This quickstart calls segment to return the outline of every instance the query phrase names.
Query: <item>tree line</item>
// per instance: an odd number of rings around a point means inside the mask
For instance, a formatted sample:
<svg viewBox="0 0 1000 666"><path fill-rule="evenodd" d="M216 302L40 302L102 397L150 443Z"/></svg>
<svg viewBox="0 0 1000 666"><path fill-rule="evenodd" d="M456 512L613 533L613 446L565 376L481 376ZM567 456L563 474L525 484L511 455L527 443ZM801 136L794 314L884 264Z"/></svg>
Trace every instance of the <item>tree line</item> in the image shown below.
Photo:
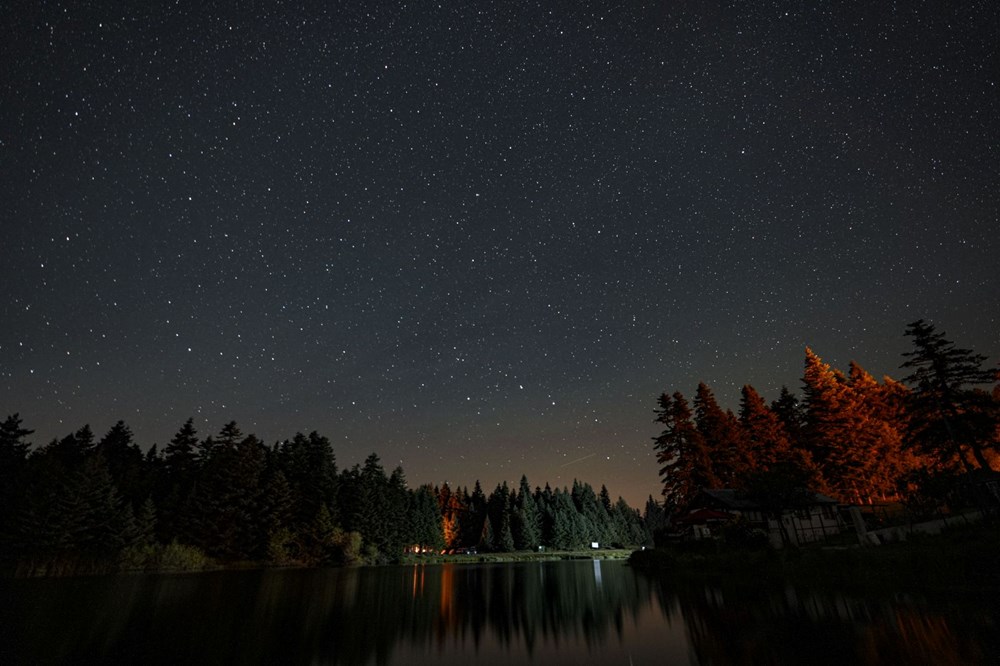
<svg viewBox="0 0 1000 666"><path fill-rule="evenodd" d="M0 556L4 567L27 575L132 569L194 568L211 558L219 563L249 561L279 564L330 565L397 561L406 550L535 550L539 546L570 550L592 544L638 545L649 540L645 519L622 499L612 501L605 487L596 493L590 484L574 481L571 488L531 488L525 476L514 490L504 481L487 497L477 480L473 489L425 485L410 489L401 466L387 473L374 452L360 465L339 471L330 440L314 431L266 447L254 434L244 436L235 422L228 423L214 436L201 437L189 418L161 452L155 445L143 454L128 426L120 420L98 441L89 426L40 447L33 447L17 413L0 424Z"/></svg>
<svg viewBox="0 0 1000 666"><path fill-rule="evenodd" d="M921 319L908 325L905 334L914 344L900 367L909 373L901 382L887 376L879 381L853 361L846 373L823 362L811 349L806 348L802 400L784 386L778 398L769 403L749 384L742 388L738 413L722 409L708 385L700 383L690 404L681 392L660 395L655 419L665 429L653 440L667 513L681 511L701 488L733 488L749 490L793 484L827 494L844 503L865 504L902 500L914 508L937 507L959 485L958 480L992 475L1000 462L1000 385L997 370L984 367L986 357L958 346Z"/></svg>

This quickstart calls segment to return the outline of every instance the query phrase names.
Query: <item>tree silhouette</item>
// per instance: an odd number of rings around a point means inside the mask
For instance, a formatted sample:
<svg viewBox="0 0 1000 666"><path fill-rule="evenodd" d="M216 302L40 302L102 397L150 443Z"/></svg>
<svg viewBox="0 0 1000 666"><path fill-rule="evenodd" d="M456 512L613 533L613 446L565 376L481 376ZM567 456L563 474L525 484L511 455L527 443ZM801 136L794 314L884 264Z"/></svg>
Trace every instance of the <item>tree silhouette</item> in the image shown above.
<svg viewBox="0 0 1000 666"><path fill-rule="evenodd" d="M520 550L536 550L541 543L541 525L539 509L530 489L526 476L522 474L514 506L513 529L516 548Z"/></svg>
<svg viewBox="0 0 1000 666"><path fill-rule="evenodd" d="M990 384L997 380L996 371L982 369L987 357L957 346L922 319L908 325L905 335L911 338L914 349L902 355L908 359L900 366L912 372L903 380L912 386L908 444L935 458L943 468L959 462L968 472L977 469L993 470L986 452L997 448L997 408L989 393L971 389L977 385Z"/></svg>
<svg viewBox="0 0 1000 666"><path fill-rule="evenodd" d="M0 559L6 559L10 555L3 546L9 543L15 529L15 519L22 509L25 490L26 474L30 444L27 439L34 431L22 427L22 421L18 413L8 416L0 426Z"/></svg>

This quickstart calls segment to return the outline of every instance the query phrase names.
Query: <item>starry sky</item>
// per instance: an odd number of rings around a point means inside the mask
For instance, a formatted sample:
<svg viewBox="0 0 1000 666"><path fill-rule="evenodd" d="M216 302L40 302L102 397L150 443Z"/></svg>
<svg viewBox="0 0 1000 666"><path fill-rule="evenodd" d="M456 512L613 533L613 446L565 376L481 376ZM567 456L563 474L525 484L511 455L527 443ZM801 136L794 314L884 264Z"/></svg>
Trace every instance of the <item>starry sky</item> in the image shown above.
<svg viewBox="0 0 1000 666"><path fill-rule="evenodd" d="M533 485L586 480L638 505L659 489L651 443L656 396L708 382L724 406L735 408L744 382L773 399L783 383L799 390L805 345L839 368L854 359L873 373L898 376L906 324L923 317L995 363L1000 355L1000 84L1000 4L993 2L542 2L455 2L256 3L238 8L216 2L13 2L0 9L0 238L0 412L20 412L37 446L89 423L99 436L123 418L143 447L166 443L190 415L203 436L233 420L268 443L314 429L330 437L342 468L376 451L388 469L401 462L411 483L494 484L526 474Z"/></svg>

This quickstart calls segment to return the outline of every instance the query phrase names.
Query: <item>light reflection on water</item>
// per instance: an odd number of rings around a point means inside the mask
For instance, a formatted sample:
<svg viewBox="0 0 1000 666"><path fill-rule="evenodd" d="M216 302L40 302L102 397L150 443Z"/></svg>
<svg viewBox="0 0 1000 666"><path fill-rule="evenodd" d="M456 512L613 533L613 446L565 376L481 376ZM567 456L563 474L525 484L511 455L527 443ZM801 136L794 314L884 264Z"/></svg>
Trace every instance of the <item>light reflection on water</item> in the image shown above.
<svg viewBox="0 0 1000 666"><path fill-rule="evenodd" d="M222 572L205 574L12 581L0 582L1 663L54 663L77 661L164 663L499 664L611 664L770 663L961 664L991 662L999 655L996 607L987 603L900 596L872 597L762 585L678 585L637 575L621 562L576 561L571 562L395 567L365 569Z"/></svg>

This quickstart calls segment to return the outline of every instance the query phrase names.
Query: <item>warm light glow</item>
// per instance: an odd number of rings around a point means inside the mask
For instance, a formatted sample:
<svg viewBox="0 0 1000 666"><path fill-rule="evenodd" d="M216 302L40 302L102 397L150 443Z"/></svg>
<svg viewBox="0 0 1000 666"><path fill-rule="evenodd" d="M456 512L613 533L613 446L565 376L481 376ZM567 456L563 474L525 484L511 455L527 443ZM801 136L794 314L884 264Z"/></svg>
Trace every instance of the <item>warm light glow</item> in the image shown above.
<svg viewBox="0 0 1000 666"><path fill-rule="evenodd" d="M453 604L454 598L454 566L446 565L441 568L440 597L440 618L443 626L449 626L453 624L456 619Z"/></svg>
<svg viewBox="0 0 1000 666"><path fill-rule="evenodd" d="M423 593L425 585L425 578L426 572L425 567L413 567L413 574L412 597L416 598Z"/></svg>

